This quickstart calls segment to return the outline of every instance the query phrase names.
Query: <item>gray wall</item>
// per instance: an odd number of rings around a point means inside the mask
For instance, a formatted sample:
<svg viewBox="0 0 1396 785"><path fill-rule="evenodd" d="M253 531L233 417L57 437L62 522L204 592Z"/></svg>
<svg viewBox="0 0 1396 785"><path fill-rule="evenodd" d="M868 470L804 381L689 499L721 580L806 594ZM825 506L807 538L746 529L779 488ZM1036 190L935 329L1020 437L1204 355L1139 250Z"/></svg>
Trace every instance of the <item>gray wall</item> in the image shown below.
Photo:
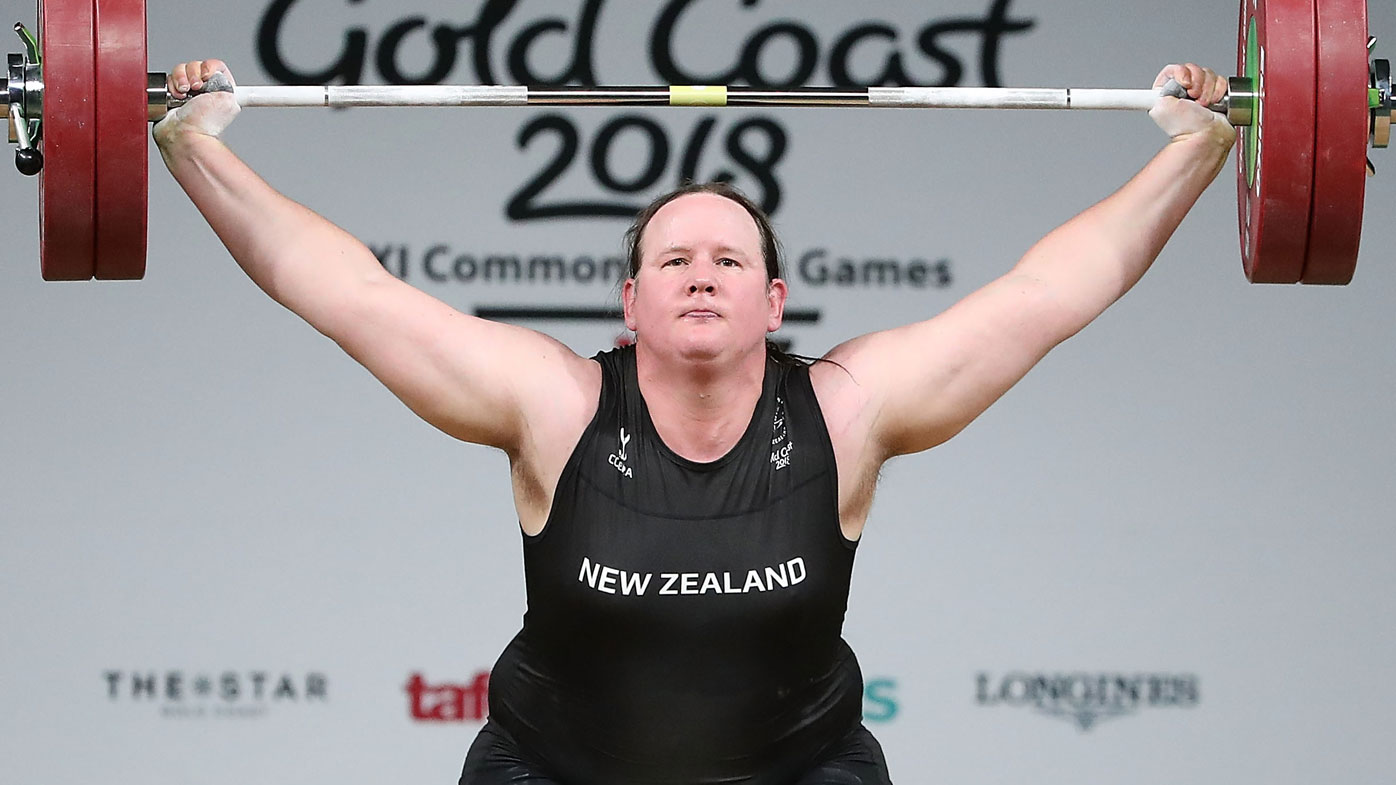
<svg viewBox="0 0 1396 785"><path fill-rule="evenodd" d="M899 782L1380 782L1392 770L1392 574L1393 354L1389 342L1396 155L1376 150L1358 278L1348 288L1252 287L1240 271L1231 169L1208 191L1142 284L948 445L887 466L859 557L846 632L870 681L868 716ZM468 686L516 631L524 605L519 542L502 455L454 442L417 420L358 366L247 282L156 158L152 161L150 272L140 284L47 284L38 279L35 183L10 174L0 204L14 226L0 274L0 782L452 782L479 721L414 720L408 681ZM624 221L607 217L513 222L504 207L556 155L556 131L516 144L523 128L553 114L577 129L582 151L545 199L635 202L674 183L685 146L706 117L714 120L698 174L734 167L725 139L741 121L766 119L786 136L776 219L793 260L816 248L836 257L948 261L949 285L823 285L792 274L793 304L822 318L783 330L799 352L818 353L855 334L929 317L1004 271L1042 234L1118 186L1164 143L1144 115L704 110L646 112L670 146L661 180L637 196L601 187L588 160L599 133L629 110L392 110L247 110L226 137L271 183L382 250L404 247L408 280L463 311L489 306L605 306L614 302L615 281L431 280L423 259L438 244L461 256L560 254L570 260L616 254ZM1147 86L1163 63L1188 59L1234 68L1235 10L1230 4L1014 0L1007 13L1034 26L1001 38L996 64L1005 85ZM827 54L840 34L870 19L891 24L911 77L933 83L947 74L915 44L928 22L986 15L988 0L861 4L697 0L682 16L673 51L691 71L723 70L762 25L793 17L815 32L822 56L810 83L828 83ZM430 24L469 25L479 3L297 0L278 36L283 53L302 72L332 64L352 27L369 34L367 82L384 81L372 64L389 27L418 14ZM217 6L156 2L150 11L152 69L197 56L223 56L243 83L272 82L256 33L271 0ZM610 84L662 82L648 48L659 5L606 0L593 39L595 79ZM508 48L530 22L559 15L574 29L582 3L520 2L500 27L488 56L496 81L509 82ZM532 322L587 354L610 345L618 323ZM649 153L634 126L616 137L608 164L619 179L638 177ZM965 67L961 85L982 85L979 33L937 39ZM531 61L544 76L567 66L573 37L542 37ZM426 72L433 55L419 29L396 52L402 71ZM857 80L880 71L879 44L868 42L852 65ZM762 67L776 77L792 68L792 47L774 43ZM1396 37L1396 9L1372 2L1372 31ZM448 81L477 82L466 41ZM1059 701L1030 684L1075 675ZM758 159L770 141L758 125L741 140ZM763 186L739 165L737 182L761 198ZM1144 685L1138 699L1113 687L1116 676Z"/></svg>

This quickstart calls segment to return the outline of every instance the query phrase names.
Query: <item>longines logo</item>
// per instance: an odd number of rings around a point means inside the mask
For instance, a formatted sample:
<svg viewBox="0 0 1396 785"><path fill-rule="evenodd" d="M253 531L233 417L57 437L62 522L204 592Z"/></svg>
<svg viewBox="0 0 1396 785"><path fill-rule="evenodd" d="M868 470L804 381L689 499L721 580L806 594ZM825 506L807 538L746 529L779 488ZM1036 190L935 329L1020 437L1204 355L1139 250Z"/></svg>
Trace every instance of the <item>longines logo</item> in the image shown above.
<svg viewBox="0 0 1396 785"><path fill-rule="evenodd" d="M1004 706L1030 708L1042 714L1071 721L1082 731L1088 731L1104 720L1132 715L1146 709L1167 708L1194 708L1201 702L1196 674L1050 673L1011 672L1001 677L981 672L976 678L976 701L981 707Z"/></svg>
<svg viewBox="0 0 1396 785"><path fill-rule="evenodd" d="M169 718L256 718L264 716L274 707L307 704L325 704L328 699L328 679L323 673L314 672L295 674L287 672L226 670L220 671L149 670L125 671L112 670L103 672L109 702L124 702L156 707L162 716Z"/></svg>

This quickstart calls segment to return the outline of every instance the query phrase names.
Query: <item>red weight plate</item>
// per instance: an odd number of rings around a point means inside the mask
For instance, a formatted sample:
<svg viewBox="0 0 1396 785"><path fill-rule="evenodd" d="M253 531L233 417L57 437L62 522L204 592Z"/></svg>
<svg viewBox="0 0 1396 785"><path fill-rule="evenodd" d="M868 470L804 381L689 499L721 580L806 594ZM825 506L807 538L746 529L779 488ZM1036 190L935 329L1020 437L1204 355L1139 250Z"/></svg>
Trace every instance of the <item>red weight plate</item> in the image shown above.
<svg viewBox="0 0 1396 785"><path fill-rule="evenodd" d="M1346 284L1352 279L1356 266L1361 233L1366 175L1365 165L1370 127L1370 113L1368 105L1369 67L1367 46L1368 34L1366 0L1322 0L1316 3L1317 55L1316 125L1312 207L1306 264L1302 281L1307 284Z"/></svg>
<svg viewBox="0 0 1396 785"><path fill-rule="evenodd" d="M96 175L95 182L96 232L95 277L99 279L138 279L144 276L147 244L148 155L146 9L145 0L95 0L96 80Z"/></svg>
<svg viewBox="0 0 1396 785"><path fill-rule="evenodd" d="M1299 281L1304 271L1313 180L1315 45L1314 0L1242 0L1238 73L1255 77L1259 96L1255 124L1242 130L1238 156L1238 196L1241 240L1246 278L1255 283L1293 283Z"/></svg>
<svg viewBox="0 0 1396 785"><path fill-rule="evenodd" d="M93 277L95 238L94 192L95 142L95 97L93 29L93 0L39 0L39 24L45 89L42 124L44 164L40 184L40 248L42 273L44 280L87 280Z"/></svg>

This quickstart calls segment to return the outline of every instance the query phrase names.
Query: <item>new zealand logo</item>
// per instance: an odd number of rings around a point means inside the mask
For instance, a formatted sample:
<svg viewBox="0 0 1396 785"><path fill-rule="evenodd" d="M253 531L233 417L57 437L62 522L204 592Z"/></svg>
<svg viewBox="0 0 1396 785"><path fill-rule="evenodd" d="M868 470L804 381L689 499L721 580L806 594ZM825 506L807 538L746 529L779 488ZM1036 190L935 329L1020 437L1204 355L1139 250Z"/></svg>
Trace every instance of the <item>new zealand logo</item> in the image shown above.
<svg viewBox="0 0 1396 785"><path fill-rule="evenodd" d="M628 478L633 478L633 471L627 466L626 462L628 458L627 449L631 436L627 434L626 430L622 426L619 436L619 451L611 454L609 460L610 465L616 468L619 473Z"/></svg>
<svg viewBox="0 0 1396 785"><path fill-rule="evenodd" d="M773 434L771 442L772 447L770 462L777 471L790 466L794 443L788 440L786 421L786 408L782 398L776 397L776 409L773 421Z"/></svg>

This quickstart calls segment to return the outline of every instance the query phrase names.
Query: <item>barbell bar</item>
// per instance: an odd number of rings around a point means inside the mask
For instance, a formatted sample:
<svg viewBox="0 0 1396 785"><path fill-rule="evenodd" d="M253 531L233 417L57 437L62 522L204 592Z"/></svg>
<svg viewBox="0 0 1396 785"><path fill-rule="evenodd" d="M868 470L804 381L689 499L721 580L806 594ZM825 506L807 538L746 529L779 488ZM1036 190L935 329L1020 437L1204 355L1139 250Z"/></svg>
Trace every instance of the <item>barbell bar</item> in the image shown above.
<svg viewBox="0 0 1396 785"><path fill-rule="evenodd" d="M1230 78L1227 98L1212 108L1238 127L1237 180L1243 269L1251 282L1343 284L1350 280L1356 267L1366 177L1375 171L1365 151L1389 145L1394 102L1389 61L1367 61L1375 40L1367 34L1366 0L1241 0L1236 77ZM37 39L17 23L25 52L9 55L7 89L1 90L20 172L40 175L40 244L42 276L47 280L134 279L144 277L148 212L148 126L185 102L166 91L166 74L146 71L146 0L39 0ZM916 87L855 89L810 87L782 90L720 86L556 87L491 86L228 86L241 107L567 106L836 107L1094 110L1148 110L1162 94L1179 94L1176 84L1157 90Z"/></svg>
<svg viewBox="0 0 1396 785"><path fill-rule="evenodd" d="M1159 89L888 87L873 87L860 90L814 87L780 90L718 86L641 86L532 88L508 86L426 86L411 85L355 86L238 86L232 90L239 106L292 108L526 106L643 106L744 107L763 106L808 107L848 106L902 108L1019 109L1148 111L1160 95L1178 93ZM1246 80L1233 77L1227 100L1210 108L1227 116L1233 125L1250 125L1253 95ZM165 103L171 109L187 101L173 98Z"/></svg>

